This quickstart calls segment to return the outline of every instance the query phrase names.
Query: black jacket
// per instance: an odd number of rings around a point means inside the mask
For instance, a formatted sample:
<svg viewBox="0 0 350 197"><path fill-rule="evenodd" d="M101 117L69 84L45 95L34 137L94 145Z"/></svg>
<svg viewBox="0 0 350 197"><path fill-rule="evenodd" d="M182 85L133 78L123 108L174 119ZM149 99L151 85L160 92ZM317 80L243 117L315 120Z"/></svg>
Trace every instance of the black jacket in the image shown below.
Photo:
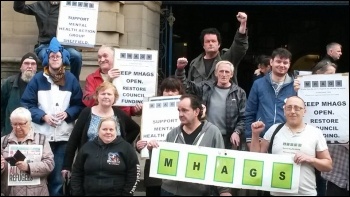
<svg viewBox="0 0 350 197"><path fill-rule="evenodd" d="M108 144L103 143L97 136L93 141L87 142L81 149L78 154L74 164L71 179L72 196L132 196L139 181L140 171L140 165L134 148L122 138L120 137Z"/></svg>
<svg viewBox="0 0 350 197"><path fill-rule="evenodd" d="M91 107L87 107L82 110L79 116L72 132L67 143L63 167L63 169L70 170L73 163L74 158L76 150L81 148L88 140L87 133L90 125L91 117ZM140 126L129 116L123 111L117 107L113 105L114 114L118 119L120 126L120 131L123 138L129 143L132 144L140 132Z"/></svg>
<svg viewBox="0 0 350 197"><path fill-rule="evenodd" d="M326 54L321 61L326 61L336 64L336 62L332 57L327 54Z"/></svg>
<svg viewBox="0 0 350 197"><path fill-rule="evenodd" d="M27 5L26 6L25 1L14 1L14 3L13 7L15 11L24 14L29 15L33 15L35 16L39 32L38 38L38 42L40 43L49 44L50 40L54 37L56 36L56 32L58 23L59 9L59 4L57 5L52 5L51 6L50 1L38 1L34 3Z"/></svg>

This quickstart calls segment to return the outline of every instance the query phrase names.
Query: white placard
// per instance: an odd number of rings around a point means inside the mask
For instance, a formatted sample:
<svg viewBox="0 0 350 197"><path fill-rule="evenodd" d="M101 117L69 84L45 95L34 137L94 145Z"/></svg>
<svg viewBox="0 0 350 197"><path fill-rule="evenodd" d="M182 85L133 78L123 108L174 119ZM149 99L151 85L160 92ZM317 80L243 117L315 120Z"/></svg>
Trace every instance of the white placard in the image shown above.
<svg viewBox="0 0 350 197"><path fill-rule="evenodd" d="M12 166L8 163L8 185L11 186L32 185L39 185L40 183L40 177L32 177L26 172L20 171L16 166ZM42 158L42 152L43 146L41 145L9 145L9 157L13 156L17 150L21 151L23 155L27 156L26 157L24 161L28 163L36 162L40 162Z"/></svg>
<svg viewBox="0 0 350 197"><path fill-rule="evenodd" d="M58 21L57 32L57 40L63 45L73 46L90 47L94 47L96 42L97 26L99 1L61 1Z"/></svg>
<svg viewBox="0 0 350 197"><path fill-rule="evenodd" d="M166 142L159 142L159 147L152 150L150 173L150 177L203 184L225 187L249 189L281 192L290 193L298 193L300 171L300 165L293 163L293 155L283 155L256 153L250 152L221 149Z"/></svg>
<svg viewBox="0 0 350 197"><path fill-rule="evenodd" d="M310 71L299 71L299 75L310 75L313 73Z"/></svg>
<svg viewBox="0 0 350 197"><path fill-rule="evenodd" d="M141 126L141 139L148 141L154 139L158 141L165 141L167 134L174 128L180 125L179 115L177 105L180 100L181 95L176 96L171 96L153 97L149 99L149 101L143 103L142 117ZM141 157L148 158L148 151L143 151Z"/></svg>
<svg viewBox="0 0 350 197"><path fill-rule="evenodd" d="M328 143L347 143L349 140L349 86L348 73L343 74L323 74L300 76L300 88L298 91L298 95L305 101L306 107L306 113L304 117L304 121L309 124L313 125L322 130L325 137Z"/></svg>
<svg viewBox="0 0 350 197"><path fill-rule="evenodd" d="M113 80L113 84L115 85L117 89L119 94L119 98L116 103L116 105L121 106L134 106L138 103L143 103L144 97L151 97L156 96L157 92L158 66L158 51L154 50L141 50L123 49L115 48L114 64L114 68L118 68L121 72L121 76Z"/></svg>

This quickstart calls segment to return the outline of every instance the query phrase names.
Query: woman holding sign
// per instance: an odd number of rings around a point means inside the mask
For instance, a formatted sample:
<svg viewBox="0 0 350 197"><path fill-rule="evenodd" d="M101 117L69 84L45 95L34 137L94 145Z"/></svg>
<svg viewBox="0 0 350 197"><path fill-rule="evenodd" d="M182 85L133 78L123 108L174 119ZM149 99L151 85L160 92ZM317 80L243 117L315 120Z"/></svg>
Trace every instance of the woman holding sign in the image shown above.
<svg viewBox="0 0 350 197"><path fill-rule="evenodd" d="M153 178L149 177L150 165L150 159L145 160L144 173L144 185L146 188L146 196L160 196L161 187L162 181L161 179ZM173 96L180 95L184 93L183 87L181 81L173 77L169 77L165 79L161 82L159 94L161 96ZM140 151L147 146L147 141L143 140L138 140L136 146L137 151Z"/></svg>
<svg viewBox="0 0 350 197"><path fill-rule="evenodd" d="M31 125L32 120L30 111L22 107L19 107L12 112L10 116L10 121L13 128L11 133L2 137L1 140L1 195L10 196L49 196L47 181L48 176L54 168L54 156L50 147L49 142L44 135L35 132ZM31 145L42 145L41 149Z"/></svg>

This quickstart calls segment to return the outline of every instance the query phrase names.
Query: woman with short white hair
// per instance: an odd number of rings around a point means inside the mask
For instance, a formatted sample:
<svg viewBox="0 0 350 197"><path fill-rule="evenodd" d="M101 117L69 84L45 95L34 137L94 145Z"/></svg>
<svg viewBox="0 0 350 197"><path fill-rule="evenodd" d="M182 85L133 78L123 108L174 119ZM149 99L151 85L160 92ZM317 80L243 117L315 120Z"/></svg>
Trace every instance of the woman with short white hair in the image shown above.
<svg viewBox="0 0 350 197"><path fill-rule="evenodd" d="M1 140L1 195L10 196L49 196L47 184L47 177L54 168L54 157L48 141L44 135L35 132L32 126L32 120L30 111L22 107L18 107L10 114L10 121L13 129L11 133L2 137ZM24 184L16 186L8 186L8 176L9 168L12 167L4 158L9 157L9 145L42 145L42 154L40 162L34 159L29 161L25 159L24 161L17 161L15 165L20 172L20 174L25 174L28 180L39 177L40 179L40 183L35 185ZM32 158L30 155L31 150L23 153L28 158Z"/></svg>

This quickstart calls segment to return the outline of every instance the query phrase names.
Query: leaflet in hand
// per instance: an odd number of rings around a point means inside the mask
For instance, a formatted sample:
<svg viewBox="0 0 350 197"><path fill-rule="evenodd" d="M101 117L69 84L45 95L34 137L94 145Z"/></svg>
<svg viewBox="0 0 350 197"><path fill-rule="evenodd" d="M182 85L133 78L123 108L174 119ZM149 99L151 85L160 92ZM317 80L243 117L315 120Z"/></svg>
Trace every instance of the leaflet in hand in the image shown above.
<svg viewBox="0 0 350 197"><path fill-rule="evenodd" d="M16 162L20 161L24 161L26 157L21 151L17 150L15 154L11 157L6 157L5 159L11 166L15 166Z"/></svg>

